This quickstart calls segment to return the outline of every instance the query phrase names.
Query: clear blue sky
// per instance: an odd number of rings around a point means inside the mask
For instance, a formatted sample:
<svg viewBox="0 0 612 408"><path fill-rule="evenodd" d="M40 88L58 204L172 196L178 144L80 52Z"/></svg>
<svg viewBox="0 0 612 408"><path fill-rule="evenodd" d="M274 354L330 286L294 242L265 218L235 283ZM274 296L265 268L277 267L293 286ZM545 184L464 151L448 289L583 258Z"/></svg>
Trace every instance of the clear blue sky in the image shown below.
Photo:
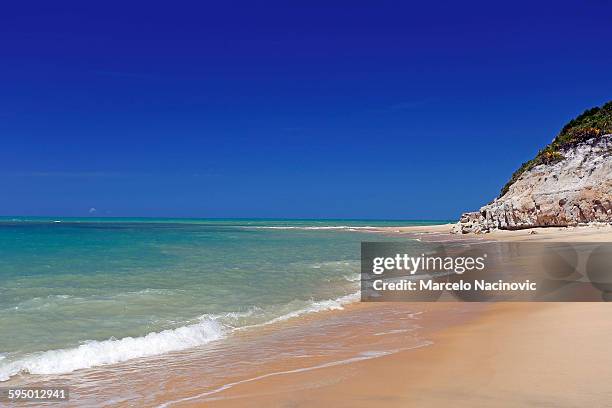
<svg viewBox="0 0 612 408"><path fill-rule="evenodd" d="M587 108L612 99L612 6L609 1L539 2L394 1L328 2L203 1L185 2L6 2L0 16L0 215L49 215L84 216L94 206L98 215L125 216L422 218L454 218L493 199L514 170L553 138L564 123Z"/></svg>

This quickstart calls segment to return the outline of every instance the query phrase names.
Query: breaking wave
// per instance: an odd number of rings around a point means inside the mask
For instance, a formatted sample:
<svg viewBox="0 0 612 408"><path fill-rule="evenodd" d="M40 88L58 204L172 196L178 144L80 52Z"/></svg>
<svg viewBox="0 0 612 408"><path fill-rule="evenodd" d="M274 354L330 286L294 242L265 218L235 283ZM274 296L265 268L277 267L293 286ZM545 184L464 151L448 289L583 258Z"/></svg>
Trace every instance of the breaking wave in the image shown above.
<svg viewBox="0 0 612 408"><path fill-rule="evenodd" d="M153 356L203 345L212 341L219 340L225 336L223 327L215 321L207 321L196 324L162 331L150 333L142 337L127 337L120 339L113 338L102 341L89 341L75 348L53 350L32 354L21 359L0 366L0 381L6 381L12 376L20 373L41 374L60 374L91 367L117 363L135 358Z"/></svg>
<svg viewBox="0 0 612 408"><path fill-rule="evenodd" d="M306 306L274 318L263 323L248 326L236 327L222 323L223 320L249 316L254 310L244 313L231 312L224 315L203 315L198 323L158 332L153 332L141 337L127 337L119 339L113 338L101 341L90 340L74 348L52 350L30 354L14 361L7 361L4 355L0 355L0 381L5 381L18 374L66 374L77 370L118 363L137 358L153 356L200 346L225 338L234 330L242 330L258 326L273 324L284 321L307 314L330 310L341 310L346 305L360 300L358 292L335 299L316 301L312 301Z"/></svg>
<svg viewBox="0 0 612 408"><path fill-rule="evenodd" d="M338 226L241 226L242 228L253 229L258 229L281 230L346 230L350 231L367 230L375 230L378 228L374 226L352 226L340 225Z"/></svg>

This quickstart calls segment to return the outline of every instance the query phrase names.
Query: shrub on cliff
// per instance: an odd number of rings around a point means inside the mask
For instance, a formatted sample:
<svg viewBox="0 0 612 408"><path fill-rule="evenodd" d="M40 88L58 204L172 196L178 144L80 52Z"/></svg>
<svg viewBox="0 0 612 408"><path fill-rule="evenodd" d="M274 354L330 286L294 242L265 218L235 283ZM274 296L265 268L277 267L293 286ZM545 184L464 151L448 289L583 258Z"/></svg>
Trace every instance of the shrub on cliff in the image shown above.
<svg viewBox="0 0 612 408"><path fill-rule="evenodd" d="M566 124L552 142L543 149L539 151L535 158L522 164L520 168L514 172L510 180L506 183L502 189L499 198L506 194L512 184L518 180L523 173L541 164L551 164L563 160L564 156L561 152L589 139L596 138L606 134L612 134L612 101L605 103L602 107L595 107L587 110Z"/></svg>

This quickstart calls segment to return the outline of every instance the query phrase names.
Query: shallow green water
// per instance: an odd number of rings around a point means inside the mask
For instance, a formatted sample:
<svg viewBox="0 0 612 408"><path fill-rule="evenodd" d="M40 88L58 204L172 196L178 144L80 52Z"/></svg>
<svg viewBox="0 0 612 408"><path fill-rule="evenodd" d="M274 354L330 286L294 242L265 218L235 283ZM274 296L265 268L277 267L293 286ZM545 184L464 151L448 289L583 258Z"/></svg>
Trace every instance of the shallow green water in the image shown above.
<svg viewBox="0 0 612 408"><path fill-rule="evenodd" d="M335 220L316 221L304 220L85 219L0 218L0 381L20 372L39 374L59 373L197 346L226 337L232 330L290 318L301 314L336 308L356 299L354 293L358 290L359 246L361 241L398 239L368 233L366 226L411 225L437 222L363 221Z"/></svg>

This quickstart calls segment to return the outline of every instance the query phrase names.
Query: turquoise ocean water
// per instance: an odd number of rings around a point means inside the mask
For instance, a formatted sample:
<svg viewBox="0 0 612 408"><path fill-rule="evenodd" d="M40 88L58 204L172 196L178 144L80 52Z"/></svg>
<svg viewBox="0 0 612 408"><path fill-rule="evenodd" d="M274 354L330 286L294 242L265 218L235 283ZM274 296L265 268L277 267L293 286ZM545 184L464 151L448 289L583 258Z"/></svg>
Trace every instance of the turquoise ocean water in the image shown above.
<svg viewBox="0 0 612 408"><path fill-rule="evenodd" d="M436 224L442 221L261 220L151 219L38 218L0 217L0 382L21 374L57 374L200 346L213 341L221 341L232 333L322 310L336 309L358 299L360 241L399 239L370 233L367 227Z"/></svg>

